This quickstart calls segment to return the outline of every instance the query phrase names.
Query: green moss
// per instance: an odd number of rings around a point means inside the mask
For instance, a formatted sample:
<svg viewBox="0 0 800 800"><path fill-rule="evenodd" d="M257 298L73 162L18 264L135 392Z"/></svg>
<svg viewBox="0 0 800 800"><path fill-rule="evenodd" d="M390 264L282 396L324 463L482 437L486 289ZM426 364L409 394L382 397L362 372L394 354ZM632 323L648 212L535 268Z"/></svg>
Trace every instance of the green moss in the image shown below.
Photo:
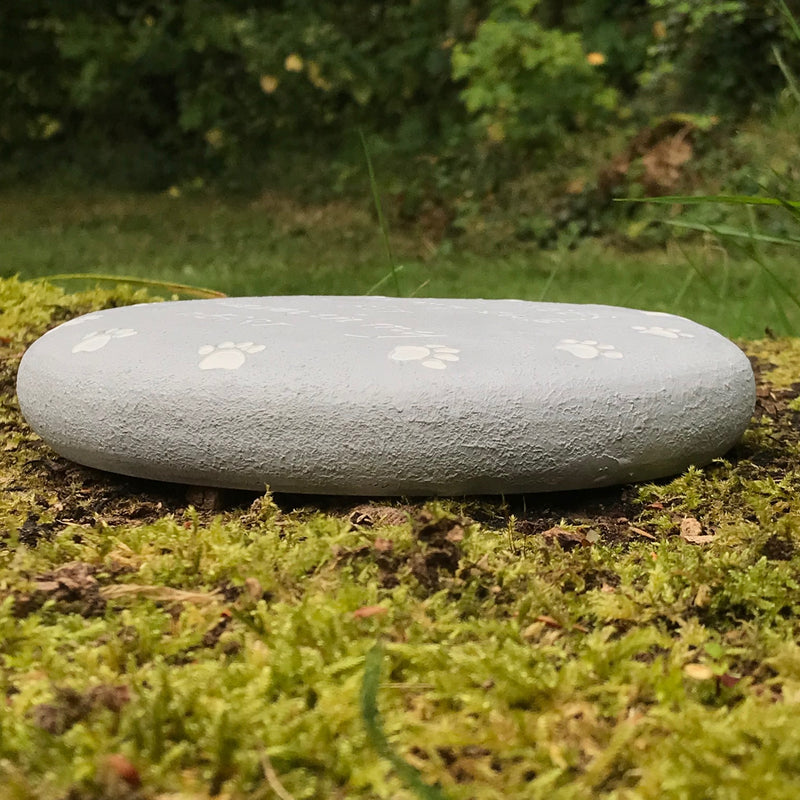
<svg viewBox="0 0 800 800"><path fill-rule="evenodd" d="M775 399L728 458L661 483L593 495L360 507L309 497L299 509L286 497L230 495L217 513L194 509L182 489L108 475L68 464L47 450L21 420L13 394L13 375L23 347L52 324L88 309L144 299L139 293L97 291L72 297L46 285L0 280L3 346L0 567L0 795L11 798L253 799L275 795L265 776L265 753L284 790L296 798L410 798L415 796L370 743L359 700L366 656L379 640L385 653L377 703L390 746L449 798L709 798L790 797L800 792L796 755L800 746L800 482L790 373L795 344L753 343L752 354L777 366L762 370L762 400ZM557 526L573 537L536 533ZM698 534L707 538L694 545L679 534Z"/></svg>

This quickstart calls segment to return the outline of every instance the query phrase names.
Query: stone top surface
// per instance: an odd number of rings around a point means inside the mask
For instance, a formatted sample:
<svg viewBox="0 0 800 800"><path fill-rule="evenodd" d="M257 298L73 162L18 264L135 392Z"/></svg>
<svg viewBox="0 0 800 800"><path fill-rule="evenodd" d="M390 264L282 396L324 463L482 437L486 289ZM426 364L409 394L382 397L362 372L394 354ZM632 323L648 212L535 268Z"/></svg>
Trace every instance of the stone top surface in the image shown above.
<svg viewBox="0 0 800 800"><path fill-rule="evenodd" d="M100 311L66 322L37 341L22 360L18 389L22 408L34 428L58 451L83 463L129 473L194 483L335 493L456 493L575 488L664 475L722 454L740 435L752 412L754 384L748 360L736 346L714 331L674 315L613 307L502 300L465 300L322 296L232 298L147 304Z"/></svg>

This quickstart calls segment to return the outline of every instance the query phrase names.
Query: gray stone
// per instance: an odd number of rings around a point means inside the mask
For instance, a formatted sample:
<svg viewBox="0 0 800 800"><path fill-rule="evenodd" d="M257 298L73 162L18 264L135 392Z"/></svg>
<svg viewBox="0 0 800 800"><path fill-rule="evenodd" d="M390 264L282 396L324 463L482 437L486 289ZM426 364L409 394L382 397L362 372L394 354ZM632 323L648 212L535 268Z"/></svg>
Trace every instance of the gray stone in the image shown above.
<svg viewBox="0 0 800 800"><path fill-rule="evenodd" d="M573 305L505 300L400 299L376 297L252 297L147 304L95 312L58 326L32 345L21 362L17 388L22 411L32 428L57 452L79 463L129 475L200 485L295 492L368 495L504 493L585 488L667 476L722 455L739 439L754 409L754 380L748 359L734 344L710 329L672 315L596 305Z"/></svg>

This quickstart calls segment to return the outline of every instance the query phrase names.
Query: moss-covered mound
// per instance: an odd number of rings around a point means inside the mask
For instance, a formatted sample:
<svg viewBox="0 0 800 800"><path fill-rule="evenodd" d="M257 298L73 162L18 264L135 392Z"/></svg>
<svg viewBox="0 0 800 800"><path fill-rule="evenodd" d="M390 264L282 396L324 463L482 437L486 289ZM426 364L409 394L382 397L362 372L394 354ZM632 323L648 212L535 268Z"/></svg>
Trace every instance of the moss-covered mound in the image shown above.
<svg viewBox="0 0 800 800"><path fill-rule="evenodd" d="M14 394L14 373L25 346L46 329L81 312L144 299L123 290L67 295L52 286L0 280L0 488L0 678L6 701L0 704L0 797L45 800L254 798L786 798L800 795L800 419L795 380L800 374L800 343L789 341L747 343L760 382L758 412L742 444L727 459L661 484L596 492L415 504L212 492L122 478L71 465L50 451L22 422Z"/></svg>

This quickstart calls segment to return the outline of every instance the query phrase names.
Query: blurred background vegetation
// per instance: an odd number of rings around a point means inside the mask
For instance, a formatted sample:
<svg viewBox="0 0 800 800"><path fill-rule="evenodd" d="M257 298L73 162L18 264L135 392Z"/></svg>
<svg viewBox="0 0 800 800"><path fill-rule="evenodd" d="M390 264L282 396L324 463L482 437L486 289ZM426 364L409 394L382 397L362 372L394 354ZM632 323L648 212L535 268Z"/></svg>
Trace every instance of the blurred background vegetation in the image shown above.
<svg viewBox="0 0 800 800"><path fill-rule="evenodd" d="M131 214L169 249L170 235L158 227L169 211L140 199L138 212L130 211L130 192L195 204L176 215L176 227L201 219L195 242L218 221L220 204L246 203L247 214L227 214L226 231L242 220L242 238L252 234L254 197L275 236L315 227L308 214L298 223L286 217L287 202L339 213L331 228L353 232L341 259L352 259L362 234L348 211L370 209L370 190L360 135L366 138L392 233L418 243L399 246L400 257L413 261L530 253L539 279L522 287L488 282L500 293L551 299L608 298L588 281L578 287L540 254L601 247L614 252L617 264L634 253L677 245L689 253L661 293L680 310L698 286L713 287L709 302L727 302L736 290L776 312L766 323L793 330L797 281L786 273L782 289L756 271L730 271L731 252L712 235L716 226L748 228L777 239L791 237L797 220L779 208L692 206L689 220L708 234L651 224L684 211L680 205L652 210L615 199L702 193L791 195L800 175L800 96L794 76L800 64L796 23L800 0L412 0L401 2L298 0L258 4L241 0L175 0L156 4L105 0L31 0L4 8L0 28L0 185L7 237L0 251L2 274L41 274L75 266L93 270L120 244L117 218L103 222L99 207L126 207L124 228L130 234ZM409 280L415 290L430 280L438 294L491 293L473 283L466 266L454 284L443 283L441 274ZM260 266L261 279L221 280L224 290L295 289ZM312 290L366 291L380 270L375 266L349 284L322 281ZM92 246L65 253L64 242L85 230L88 217L75 214L83 206L96 230ZM184 255L158 274L204 281L215 273L188 272ZM618 302L636 283L607 274L603 285L614 283Z"/></svg>

